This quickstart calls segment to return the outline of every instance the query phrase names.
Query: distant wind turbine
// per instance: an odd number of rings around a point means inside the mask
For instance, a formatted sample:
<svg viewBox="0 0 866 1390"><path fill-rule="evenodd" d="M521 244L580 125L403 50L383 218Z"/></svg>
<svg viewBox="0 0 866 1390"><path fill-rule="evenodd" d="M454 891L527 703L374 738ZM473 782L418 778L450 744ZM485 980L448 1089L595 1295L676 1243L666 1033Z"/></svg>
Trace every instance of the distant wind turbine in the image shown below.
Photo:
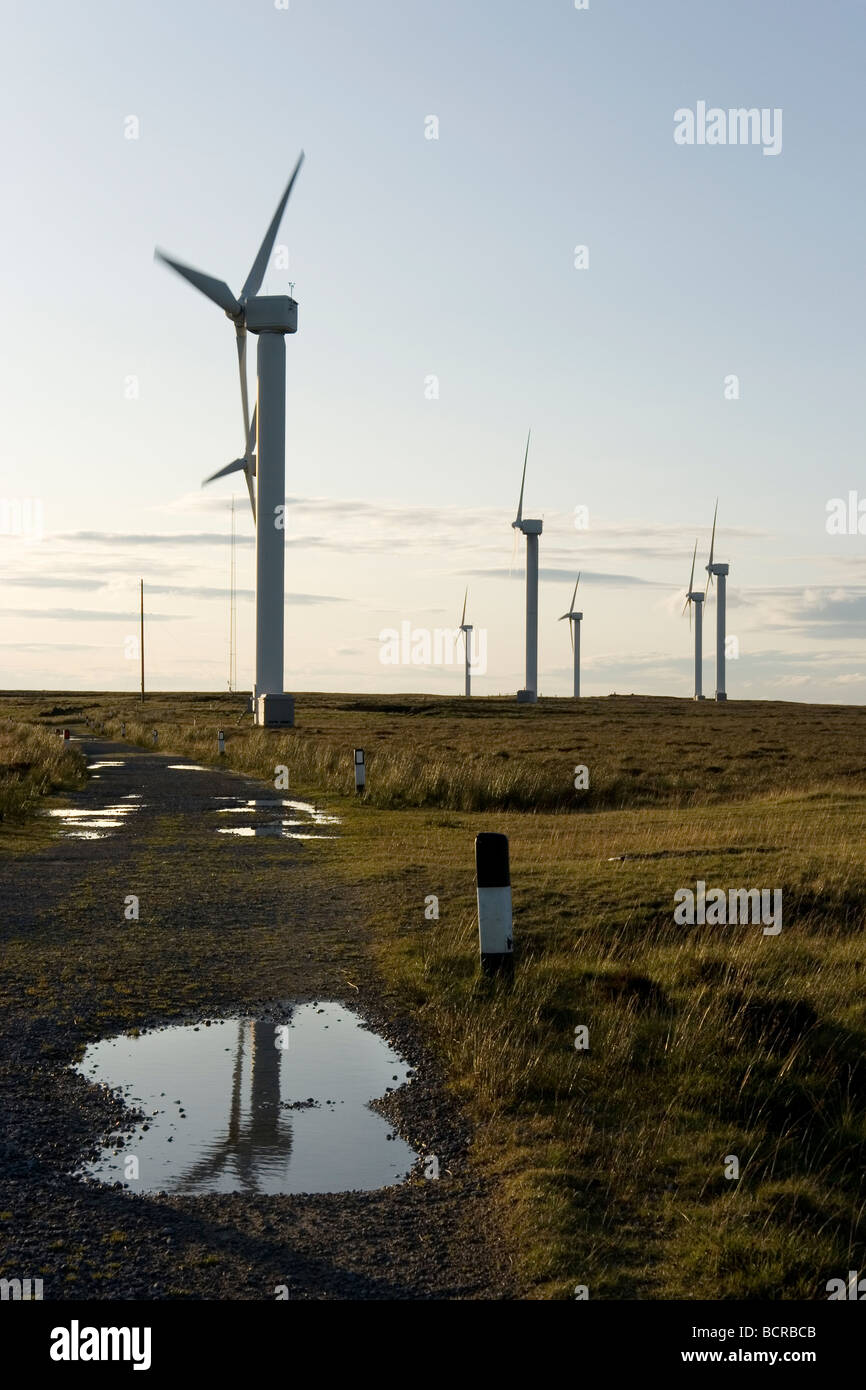
<svg viewBox="0 0 866 1390"><path fill-rule="evenodd" d="M517 701L523 703L537 702L538 601L538 571L539 539L543 525L542 519L523 519L523 502L529 445L531 434L530 430L527 440L517 517L511 526L525 535L527 544L526 557L526 625L525 688L517 692Z"/></svg>
<svg viewBox="0 0 866 1390"><path fill-rule="evenodd" d="M580 695L580 625L583 615L581 611L575 611L575 601L580 578L580 572L577 577L569 610L560 617L559 621L568 619L573 653L573 696L577 699Z"/></svg>
<svg viewBox="0 0 866 1390"><path fill-rule="evenodd" d="M706 567L708 578L705 593L707 593L714 577L718 578L717 601L716 662L716 692L715 697L717 701L727 701L725 686L725 638L726 616L726 579L729 572L729 564L713 561L718 499L716 499L714 514L709 560Z"/></svg>
<svg viewBox="0 0 866 1390"><path fill-rule="evenodd" d="M705 698L702 691L702 634L703 606L705 595L703 591L695 591L693 586L696 557L697 543L696 539L693 555L689 585L686 594L683 609L683 615L688 608L691 628L691 608L694 603L695 610L695 662L694 671L695 685L694 698L701 701Z"/></svg>
<svg viewBox="0 0 866 1390"><path fill-rule="evenodd" d="M157 250L154 255L220 307L234 324L242 400L244 454L213 476L243 471L256 524L256 641L254 706L258 725L293 724L294 708L292 697L284 693L285 534L283 524L285 497L286 358L285 335L297 332L297 303L290 295L264 296L258 295L286 206L304 158L301 153L238 297L220 280L192 268ZM252 426L249 415L246 351L247 330L258 335L257 362L258 398Z"/></svg>
<svg viewBox="0 0 866 1390"><path fill-rule="evenodd" d="M458 631L457 641L459 642L459 634L463 633L464 637L465 657L465 696L469 697L471 693L471 647L473 626L465 622L468 596L468 585L464 597L463 611Z"/></svg>

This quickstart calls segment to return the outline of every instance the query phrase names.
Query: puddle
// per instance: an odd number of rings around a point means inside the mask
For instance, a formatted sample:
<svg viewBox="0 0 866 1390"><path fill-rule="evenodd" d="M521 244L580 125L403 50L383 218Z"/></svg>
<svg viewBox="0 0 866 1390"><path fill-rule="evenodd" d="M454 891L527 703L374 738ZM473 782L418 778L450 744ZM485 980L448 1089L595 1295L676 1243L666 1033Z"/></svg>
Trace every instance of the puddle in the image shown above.
<svg viewBox="0 0 866 1390"><path fill-rule="evenodd" d="M92 772L108 768L120 768L125 766L124 761L99 761L87 765L86 770Z"/></svg>
<svg viewBox="0 0 866 1390"><path fill-rule="evenodd" d="M119 1182L131 1191L189 1194L222 1193L317 1193L375 1189L404 1181L418 1156L367 1103L406 1082L408 1065L353 1012L337 1002L298 1005L285 1025L235 1018L154 1030L135 1037L121 1035L89 1046L76 1069L87 1079L121 1091L126 1102L147 1116L128 1138L109 1146L78 1174L108 1183ZM138 1180L127 1175L132 1156L138 1160Z"/></svg>
<svg viewBox="0 0 866 1390"><path fill-rule="evenodd" d="M268 837L285 838L297 840L331 840L339 837L331 835L293 831L290 827L304 823L287 821L270 823L254 826L230 827L221 827L216 833L241 837Z"/></svg>
<svg viewBox="0 0 866 1390"><path fill-rule="evenodd" d="M217 833L244 837L274 837L298 840L333 839L334 835L311 832L309 827L340 825L340 817L319 811L312 803L283 799L249 799L221 797L216 799L235 803L216 808L218 814L244 815L252 819L262 813L288 810L301 813L301 818L292 818L268 816L249 825L217 827Z"/></svg>
<svg viewBox="0 0 866 1390"><path fill-rule="evenodd" d="M93 809L73 808L56 808L47 810L44 814L60 822L59 835L64 838L95 839L107 838L110 832L119 828L124 824L124 817L139 809L138 805L129 803L139 799L137 794L130 794L117 804Z"/></svg>
<svg viewBox="0 0 866 1390"><path fill-rule="evenodd" d="M188 764L177 764L175 765L168 765L168 770L172 770L196 772L206 772L214 770L203 766Z"/></svg>

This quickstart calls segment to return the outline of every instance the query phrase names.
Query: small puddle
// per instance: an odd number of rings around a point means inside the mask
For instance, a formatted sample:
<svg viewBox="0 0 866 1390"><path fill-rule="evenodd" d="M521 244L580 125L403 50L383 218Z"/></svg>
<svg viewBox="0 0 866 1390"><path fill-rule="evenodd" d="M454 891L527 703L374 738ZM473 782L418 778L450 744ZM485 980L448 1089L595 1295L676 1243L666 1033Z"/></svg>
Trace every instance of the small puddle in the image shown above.
<svg viewBox="0 0 866 1390"><path fill-rule="evenodd" d="M297 840L322 840L339 838L335 836L302 831L295 831L289 828L304 823L300 822L282 821L253 826L233 827L223 827L218 829L217 833L239 837L268 837L285 838Z"/></svg>
<svg viewBox="0 0 866 1390"><path fill-rule="evenodd" d="M168 770L173 770L195 772L206 772L215 770L203 766L188 764L177 764L175 765L168 765Z"/></svg>
<svg viewBox="0 0 866 1390"><path fill-rule="evenodd" d="M123 761L99 761L93 763L87 764L86 769L88 772L92 772L107 768L118 768L126 766Z"/></svg>
<svg viewBox="0 0 866 1390"><path fill-rule="evenodd" d="M118 804L91 809L77 808L53 808L42 813L60 822L59 835L64 838L91 839L106 839L110 832L119 828L124 824L124 818L141 808L135 803L140 797L133 793L126 797Z"/></svg>
<svg viewBox="0 0 866 1390"><path fill-rule="evenodd" d="M218 807L217 814L243 815L252 820L253 824L217 827L217 833L243 837L274 837L298 840L333 839L334 835L317 833L309 828L340 825L339 817L320 811L311 803L285 799L251 799L220 797L215 799L234 803ZM288 810L300 814L300 818L274 817L273 812Z"/></svg>
<svg viewBox="0 0 866 1390"><path fill-rule="evenodd" d="M285 1025L237 1018L152 1030L135 1037L122 1035L90 1045L75 1069L90 1081L120 1090L126 1103L146 1116L128 1137L116 1139L78 1173L105 1183L119 1182L131 1191L197 1195L208 1193L317 1193L375 1189L405 1181L418 1156L368 1104L408 1081L409 1067L358 1015L337 1002L298 1005Z"/></svg>

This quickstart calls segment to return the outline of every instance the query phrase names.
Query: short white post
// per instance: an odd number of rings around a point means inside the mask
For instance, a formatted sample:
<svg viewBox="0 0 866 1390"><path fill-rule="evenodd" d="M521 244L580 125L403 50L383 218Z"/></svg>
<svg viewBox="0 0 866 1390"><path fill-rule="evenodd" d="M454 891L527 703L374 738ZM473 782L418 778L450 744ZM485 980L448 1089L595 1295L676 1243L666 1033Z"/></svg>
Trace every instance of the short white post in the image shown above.
<svg viewBox="0 0 866 1390"><path fill-rule="evenodd" d="M365 790L366 781L365 754L363 749L356 748L354 751L354 761L355 787L356 793L360 793Z"/></svg>
<svg viewBox="0 0 866 1390"><path fill-rule="evenodd" d="M218 752L221 757L225 754L225 739L223 729L218 729Z"/></svg>
<svg viewBox="0 0 866 1390"><path fill-rule="evenodd" d="M158 733L155 728L152 733L152 741L155 746L158 740Z"/></svg>
<svg viewBox="0 0 866 1390"><path fill-rule="evenodd" d="M481 968L484 973L513 970L513 931L512 898L509 862L509 845L507 836L497 833L481 833L476 836L475 849L480 955Z"/></svg>
<svg viewBox="0 0 866 1390"><path fill-rule="evenodd" d="M122 722L120 731L121 733L121 737L125 737L125 722Z"/></svg>

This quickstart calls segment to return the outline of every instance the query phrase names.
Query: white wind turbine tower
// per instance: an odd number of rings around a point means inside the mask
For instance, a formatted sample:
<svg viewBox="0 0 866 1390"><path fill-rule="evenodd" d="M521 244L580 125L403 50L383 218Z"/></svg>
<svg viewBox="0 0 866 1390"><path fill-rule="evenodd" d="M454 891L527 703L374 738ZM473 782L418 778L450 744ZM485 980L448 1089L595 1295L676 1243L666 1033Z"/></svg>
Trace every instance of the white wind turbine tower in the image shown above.
<svg viewBox="0 0 866 1390"><path fill-rule="evenodd" d="M691 605L695 606L695 689L694 696L695 700L701 700L705 698L702 691L702 670L703 666L702 639L703 605L706 594L702 591L695 591L693 587L697 545L696 539L693 555L689 585L686 594L683 613L688 609L691 628Z"/></svg>
<svg viewBox="0 0 866 1390"><path fill-rule="evenodd" d="M726 596L726 579L729 572L729 564L713 562L718 498L715 506L709 560L706 568L708 575L706 591L707 593L714 577L718 578L717 599L716 663L716 692L715 697L717 701L726 701L725 678Z"/></svg>
<svg viewBox="0 0 866 1390"><path fill-rule="evenodd" d="M468 596L468 585L464 597L463 613L459 627L457 640L459 643L459 634L463 632L465 651L465 696L469 697L471 693L471 647L473 626L465 622Z"/></svg>
<svg viewBox="0 0 866 1390"><path fill-rule="evenodd" d="M516 519L512 524L513 529L521 531L526 537L527 546L526 557L526 663L525 689L517 691L517 700L521 703L533 703L537 701L538 600L538 571L539 537L542 532L543 522L539 519L524 519L522 514L525 480L531 430L527 440L519 502Z"/></svg>
<svg viewBox="0 0 866 1390"><path fill-rule="evenodd" d="M225 283L156 251L156 256L222 308L235 327L244 427L244 455L212 476L216 477L235 471L244 471L256 528L256 665L253 705L258 725L291 725L294 721L294 699L284 692L285 537L283 522L285 499L286 369L285 335L297 332L297 302L291 297L258 295L282 218L304 157L301 153L238 298ZM250 423L246 365L246 330L257 334L257 405Z"/></svg>
<svg viewBox="0 0 866 1390"><path fill-rule="evenodd" d="M584 613L575 610L574 606L580 578L580 572L577 577L569 610L560 617L560 621L568 619L573 651L573 694L576 699L580 696L580 624Z"/></svg>

